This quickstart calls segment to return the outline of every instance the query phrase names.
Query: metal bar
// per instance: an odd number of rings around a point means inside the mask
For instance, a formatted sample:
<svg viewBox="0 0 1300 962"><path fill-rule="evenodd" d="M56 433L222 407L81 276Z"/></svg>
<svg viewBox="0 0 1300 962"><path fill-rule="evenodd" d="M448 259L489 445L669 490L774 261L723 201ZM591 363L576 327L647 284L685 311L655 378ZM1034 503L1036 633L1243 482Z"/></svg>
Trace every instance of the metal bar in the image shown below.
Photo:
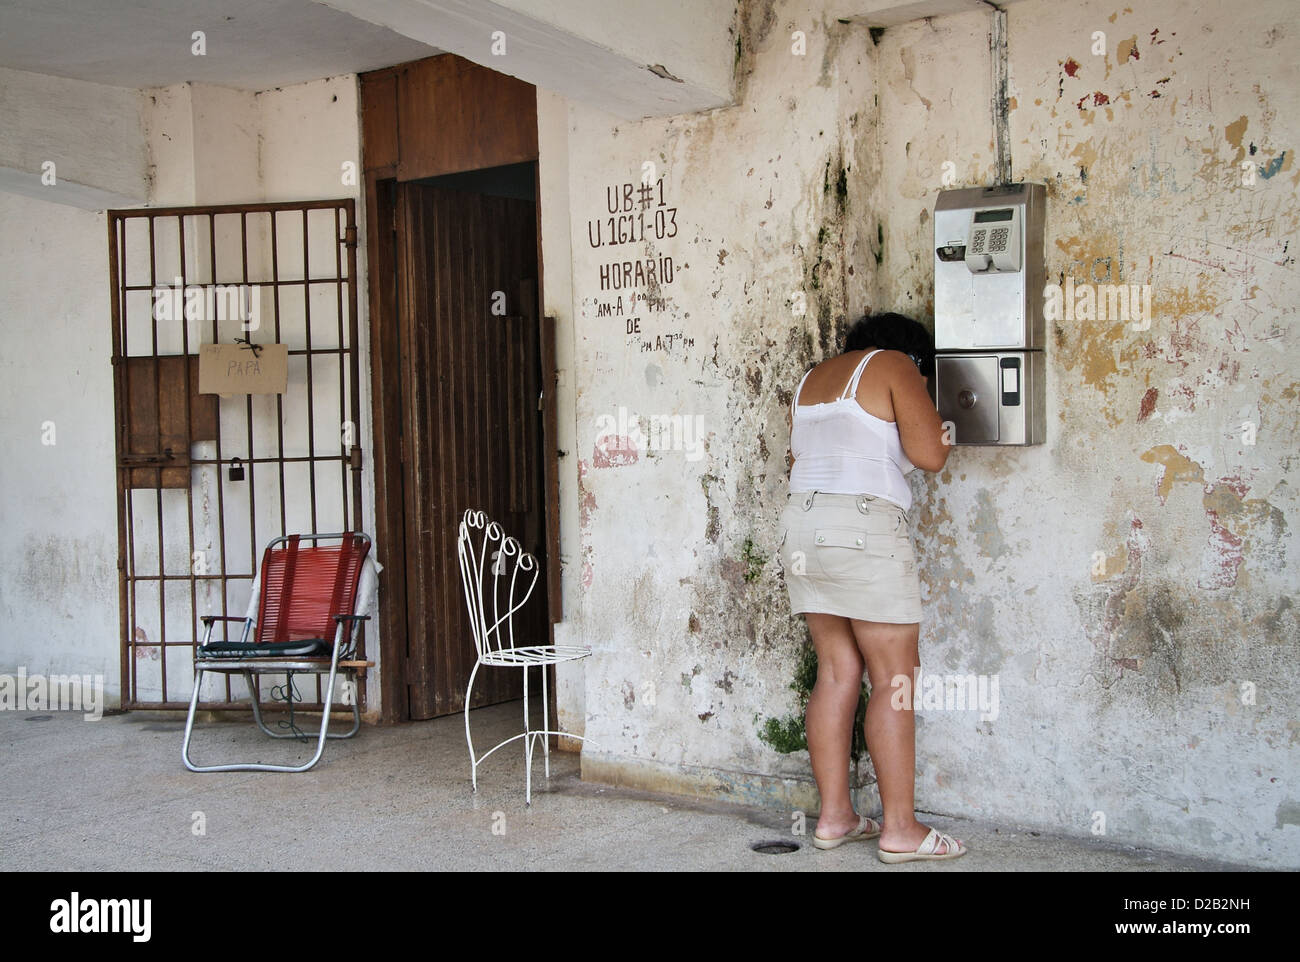
<svg viewBox="0 0 1300 962"><path fill-rule="evenodd" d="M147 710L188 711L190 702L138 702L124 703L123 710ZM239 711L252 712L251 704L247 702L199 702L196 711L225 711L232 712ZM323 709L322 703L304 703L294 702L294 712L316 713ZM229 677L230 673L222 672Z"/></svg>
<svg viewBox="0 0 1300 962"><path fill-rule="evenodd" d="M336 295L337 342L340 348L339 365L339 395L340 449L346 454L351 446L357 443L355 436L359 426L354 422L349 422L346 409L346 373L344 361L345 339L343 312L342 283L343 272L342 255L345 239L341 232L341 208L335 207L333 211ZM340 495L344 510L343 527L350 530L350 505L347 464L340 464ZM351 430L344 429L347 423L351 423Z"/></svg>
<svg viewBox="0 0 1300 962"><path fill-rule="evenodd" d="M151 312L152 351L155 387L154 401L157 414L157 423L161 432L162 415L161 406L161 369L159 357L158 322L155 312ZM162 467L155 468L157 484L154 489L156 511L157 533L158 567L160 574L165 570L165 552L162 493ZM163 583L159 582L159 641L164 647L160 649L160 686L163 700L167 701L165 652L166 634L166 600ZM150 217L150 276L152 285L156 288L156 217Z"/></svg>
<svg viewBox="0 0 1300 962"><path fill-rule="evenodd" d="M195 560L194 489L194 468L191 462L189 469L189 482L186 487L187 516L189 543L187 562L190 585L191 611L191 624L190 639L196 639L199 633L197 610L197 582L194 577ZM184 393L186 456L187 460L191 459L193 444L193 414L192 410L189 334L189 320L183 314L180 321L182 338L181 350ZM188 275L186 267L185 217L178 217L178 244L182 282L184 291Z"/></svg>
<svg viewBox="0 0 1300 962"><path fill-rule="evenodd" d="M347 199L343 205L346 213L345 244L347 249L348 333L348 358L350 371L349 398L351 418L355 430L354 445L360 446L361 419L360 412L359 387L360 381L358 339L357 243L356 204L354 199ZM352 530L360 530L362 526L362 467L359 462L352 465L353 475ZM366 633L363 625L362 639Z"/></svg>
<svg viewBox="0 0 1300 962"><path fill-rule="evenodd" d="M311 318L310 289L306 288L304 292L303 304L305 345L308 353L306 359L307 408L308 468L310 495L310 531L318 530L316 507L316 493L315 472L313 364L311 356ZM310 276L310 253L311 241L309 227L309 213L305 208L302 212L302 238L304 279Z"/></svg>
<svg viewBox="0 0 1300 962"><path fill-rule="evenodd" d="M310 495L310 530L317 531L315 471L313 380L313 362L311 356L310 286L305 286L303 293L303 320L304 336L308 355L305 359L307 394L308 471ZM302 209L302 251L304 280L310 277L310 252L311 242L309 218L309 210ZM320 675L315 675L316 699L323 700Z"/></svg>
<svg viewBox="0 0 1300 962"><path fill-rule="evenodd" d="M120 288L125 278L118 273L125 271L125 243L119 243L119 231L124 232L126 226L115 217L107 216L109 248L110 301L112 332L112 361L115 390L115 450L118 460L116 473L117 493L116 501L118 537L117 563L119 578L119 690L128 695L129 663L128 659L130 631L126 569L126 510L124 499L130 490L128 476L120 463L125 450L126 417L129 410L129 397L123 352L122 320L125 294Z"/></svg>
<svg viewBox="0 0 1300 962"><path fill-rule="evenodd" d="M221 465L222 457L220 408L218 410L215 426L215 454L216 462L215 483L218 515L217 534L219 545L221 580L221 599L220 610L223 617L229 617L228 602L227 559L226 552L224 498L224 487L221 482ZM208 214L209 240L209 267L211 280L215 283L218 277L216 259L215 215ZM215 344L219 342L219 327L215 311L212 320L211 343ZM193 658L197 660L198 641L196 636L193 648ZM223 638L228 638L226 626L223 621Z"/></svg>
<svg viewBox="0 0 1300 962"><path fill-rule="evenodd" d="M251 287L285 287L309 285L326 285L334 282L333 278L302 279L292 279L269 281L258 281L249 283ZM145 285L130 285L122 288L127 291L150 291L153 289Z"/></svg>
<svg viewBox="0 0 1300 962"><path fill-rule="evenodd" d="M283 397L276 394L278 454L280 460L279 479L280 535L287 535L285 474L283 463L284 455L284 430ZM271 229L272 278L278 282L278 219L275 213L270 214ZM281 337L280 308L279 290L278 286L273 289L273 304L275 343L280 343Z"/></svg>
<svg viewBox="0 0 1300 962"><path fill-rule="evenodd" d="M259 213L281 211L295 211L303 209L326 209L338 206L344 202L338 199L326 200L274 202L260 202L239 204L118 209L109 210L108 213L121 218L171 216L182 214L207 213L219 214L226 213ZM354 203L350 198L345 203Z"/></svg>
<svg viewBox="0 0 1300 962"><path fill-rule="evenodd" d="M321 455L313 459L303 456L288 456L282 459L272 457L260 458L241 458L241 464L246 465L261 463L262 464L272 464L281 462L288 463L295 463L306 462L310 460L323 461L341 460L345 462L349 459L341 455ZM191 463L196 464L218 464L215 459L193 459Z"/></svg>
<svg viewBox="0 0 1300 962"><path fill-rule="evenodd" d="M135 580L139 582L149 582L162 580L167 581L174 581L189 580L190 576L175 574L170 575L165 574L161 575L138 575ZM200 580L253 580L256 575L219 575L194 576ZM190 644L190 641L175 643L178 644Z"/></svg>
<svg viewBox="0 0 1300 962"><path fill-rule="evenodd" d="M342 241L347 251L348 323L346 344L348 353L350 420L353 425L352 448L360 455L359 364L356 275L356 253L358 232L355 217L355 201L350 199L345 202L346 221ZM364 524L361 506L361 465L359 457L351 462L353 482L352 496L349 500L346 483L342 501L351 508L345 515L345 529L362 530ZM340 282L337 291L339 310L340 347L344 345L342 313L343 301L341 252L336 231L336 271ZM363 621L356 629L354 658L367 661L366 646L366 625ZM354 707L359 714L365 704L365 686L357 678ZM335 209L335 224L339 223L339 208ZM340 361L340 378L342 383L343 360L341 356Z"/></svg>
<svg viewBox="0 0 1300 962"><path fill-rule="evenodd" d="M246 470L246 480L248 495L248 507L250 550L250 563L255 569L259 562L256 527L256 485L255 464L252 463L254 446L252 396L246 398L245 406L247 441L246 453L250 462ZM247 211L240 211L241 237L241 259L242 281L247 285L249 278ZM228 703L232 700L230 675L225 675L226 699ZM220 483L220 467L218 473Z"/></svg>
<svg viewBox="0 0 1300 962"><path fill-rule="evenodd" d="M290 356L303 356L338 355L342 356L351 353L346 349L318 347L309 351L302 349L294 349L287 352Z"/></svg>

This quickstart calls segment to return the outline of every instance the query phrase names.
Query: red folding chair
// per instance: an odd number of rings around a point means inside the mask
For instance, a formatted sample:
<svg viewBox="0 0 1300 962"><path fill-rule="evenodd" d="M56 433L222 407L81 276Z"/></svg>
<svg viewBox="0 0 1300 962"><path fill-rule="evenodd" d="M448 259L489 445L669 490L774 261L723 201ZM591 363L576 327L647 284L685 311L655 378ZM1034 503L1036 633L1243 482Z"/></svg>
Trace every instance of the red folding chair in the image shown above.
<svg viewBox="0 0 1300 962"><path fill-rule="evenodd" d="M195 681L186 724L182 752L185 767L194 772L251 770L301 773L313 767L321 757L327 738L352 738L360 729L359 698L352 698L353 725L347 733L328 731L336 677L341 673L352 681L374 662L355 660L356 641L367 615L358 613L358 606L367 602L358 591L372 539L361 533L291 535L274 539L266 548L245 618L204 615L205 634L195 660ZM188 756L204 673L242 674L249 686L255 723L272 738L303 738L290 722L291 732L272 731L263 721L253 674L287 675L285 690L292 714L294 673L330 676L323 692L322 720L315 753L309 762L298 766L251 763L196 766ZM215 621L243 622L243 633L239 642L210 641ZM339 541L329 546L321 541Z"/></svg>

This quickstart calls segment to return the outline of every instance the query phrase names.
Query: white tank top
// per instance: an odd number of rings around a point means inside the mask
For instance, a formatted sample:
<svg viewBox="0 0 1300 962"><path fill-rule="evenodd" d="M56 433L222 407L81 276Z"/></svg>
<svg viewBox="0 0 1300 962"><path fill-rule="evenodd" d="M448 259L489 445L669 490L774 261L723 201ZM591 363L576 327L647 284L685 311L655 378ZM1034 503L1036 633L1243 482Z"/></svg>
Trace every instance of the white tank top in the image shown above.
<svg viewBox="0 0 1300 962"><path fill-rule="evenodd" d="M885 421L866 412L856 398L859 381L866 366L878 350L866 355L858 365L844 393L835 401L799 407L798 397L808 373L801 381L792 398L791 452L795 460L790 477L790 490L873 495L896 503L906 511L911 505L911 492L904 476L915 468L903 452L896 422Z"/></svg>

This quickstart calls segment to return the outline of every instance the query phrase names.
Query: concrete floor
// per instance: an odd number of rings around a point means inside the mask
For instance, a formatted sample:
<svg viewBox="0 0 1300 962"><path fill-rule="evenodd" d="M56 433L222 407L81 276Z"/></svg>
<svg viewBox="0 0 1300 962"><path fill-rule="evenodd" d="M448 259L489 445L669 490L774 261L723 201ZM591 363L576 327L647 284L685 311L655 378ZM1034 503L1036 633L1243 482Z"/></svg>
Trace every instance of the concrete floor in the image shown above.
<svg viewBox="0 0 1300 962"><path fill-rule="evenodd" d="M826 853L805 844L788 855L759 855L750 846L765 840L808 841L791 835L789 813L619 789L579 780L577 755L553 753L549 783L535 761L533 805L524 806L522 746L508 746L480 767L478 794L471 793L462 715L387 728L364 727L355 739L330 742L320 763L309 773L190 773L180 763L183 719L140 711L86 722L79 713L0 712L0 825L0 870L446 870L523 869L943 872L1044 870L1067 871L1196 871L1243 868L1083 839L1056 838L993 825L926 815L926 822L966 840L971 853L950 863L886 866L876 859L875 842L851 843ZM247 721L203 724L196 732L193 756L200 765L224 760L305 761L312 752L291 741L271 741ZM513 703L472 712L476 745L487 746L518 730L519 704Z"/></svg>

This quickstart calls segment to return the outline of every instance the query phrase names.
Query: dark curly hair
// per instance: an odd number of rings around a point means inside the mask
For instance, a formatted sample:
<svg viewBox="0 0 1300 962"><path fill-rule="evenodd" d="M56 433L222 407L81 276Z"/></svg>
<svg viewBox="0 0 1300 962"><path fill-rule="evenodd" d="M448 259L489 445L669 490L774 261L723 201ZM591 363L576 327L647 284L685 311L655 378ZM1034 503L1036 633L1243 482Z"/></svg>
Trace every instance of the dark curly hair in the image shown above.
<svg viewBox="0 0 1300 962"><path fill-rule="evenodd" d="M891 312L865 316L854 323L846 335L844 352L863 350L870 347L899 351L910 356L924 377L930 378L934 376L935 347L932 334L918 322L901 314Z"/></svg>

